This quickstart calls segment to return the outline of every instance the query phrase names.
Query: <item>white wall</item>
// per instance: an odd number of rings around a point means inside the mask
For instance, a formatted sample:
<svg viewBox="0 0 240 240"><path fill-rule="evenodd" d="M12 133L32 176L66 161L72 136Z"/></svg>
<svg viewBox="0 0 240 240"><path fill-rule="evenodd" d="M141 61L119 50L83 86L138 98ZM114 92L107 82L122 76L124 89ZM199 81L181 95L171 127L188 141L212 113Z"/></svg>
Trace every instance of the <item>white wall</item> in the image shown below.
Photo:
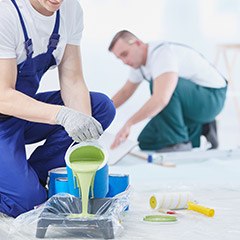
<svg viewBox="0 0 240 240"><path fill-rule="evenodd" d="M125 66L110 53L107 50L109 43L116 32L123 29L127 29L133 32L145 41L149 41L158 39L162 39L180 42L190 45L200 51L212 61L214 60L216 48L216 44L223 43L231 43L240 41L239 20L240 1L236 0L134 0L82 0L80 1L84 11L85 28L83 33L82 46L83 66L85 79L90 90L105 92L111 97L119 87L123 85L127 77L128 71L128 67ZM149 96L147 84L143 84L140 89L133 98L123 107L118 112L117 118L110 128L111 131L116 132L125 119L125 112L132 113L137 110L140 106ZM50 88L58 88L56 71L52 71L45 76L41 90L46 90ZM144 123L141 123L133 128L132 138L136 137ZM225 69L222 60L219 66L225 74ZM234 77L238 78L238 71ZM231 115L234 108L230 112ZM232 109L231 101L230 105Z"/></svg>

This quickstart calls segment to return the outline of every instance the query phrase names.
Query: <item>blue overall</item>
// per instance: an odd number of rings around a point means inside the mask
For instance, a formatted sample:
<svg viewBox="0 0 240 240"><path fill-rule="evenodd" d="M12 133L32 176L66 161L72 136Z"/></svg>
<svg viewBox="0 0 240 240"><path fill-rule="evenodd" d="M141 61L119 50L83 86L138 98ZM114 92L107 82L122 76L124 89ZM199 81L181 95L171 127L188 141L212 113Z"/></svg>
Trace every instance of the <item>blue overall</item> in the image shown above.
<svg viewBox="0 0 240 240"><path fill-rule="evenodd" d="M31 209L35 206L44 202L47 198L46 190L43 186L46 182L48 171L54 168L65 166L64 156L68 148L72 142L72 140L62 126L58 125L53 125L31 122L13 117L8 117L2 118L0 114L0 212L15 217ZM27 56L26 60L17 66L18 71L17 75L16 88L19 91L39 101L51 104L63 105L60 91L55 91L36 94L42 76L51 66L56 65L56 61L52 53L56 49L60 36L58 33L60 22L60 12L57 10L55 25L49 40L48 48L46 52L33 58L32 41L28 36L24 22L15 0L11 0L17 11L23 30L25 41L25 47ZM106 129L112 121L115 115L115 109L111 101L108 97L101 93L91 92L90 94L92 111L93 117L101 123L103 129ZM35 143L42 140L46 140L44 144L36 149L32 154L28 160L26 159L25 144Z"/></svg>

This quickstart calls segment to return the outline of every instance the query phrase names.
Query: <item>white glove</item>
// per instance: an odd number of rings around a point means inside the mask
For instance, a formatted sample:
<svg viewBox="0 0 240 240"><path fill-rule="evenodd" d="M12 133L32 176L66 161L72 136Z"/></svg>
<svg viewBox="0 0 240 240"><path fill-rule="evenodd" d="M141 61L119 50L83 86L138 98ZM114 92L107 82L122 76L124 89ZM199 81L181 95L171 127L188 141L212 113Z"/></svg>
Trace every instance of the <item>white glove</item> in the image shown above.
<svg viewBox="0 0 240 240"><path fill-rule="evenodd" d="M103 131L101 124L96 120L92 117L86 115L82 113L69 108L63 106L58 113L56 117L56 123L57 123L63 126L68 134L75 142L79 142L87 140L96 139L97 139L102 135Z"/></svg>

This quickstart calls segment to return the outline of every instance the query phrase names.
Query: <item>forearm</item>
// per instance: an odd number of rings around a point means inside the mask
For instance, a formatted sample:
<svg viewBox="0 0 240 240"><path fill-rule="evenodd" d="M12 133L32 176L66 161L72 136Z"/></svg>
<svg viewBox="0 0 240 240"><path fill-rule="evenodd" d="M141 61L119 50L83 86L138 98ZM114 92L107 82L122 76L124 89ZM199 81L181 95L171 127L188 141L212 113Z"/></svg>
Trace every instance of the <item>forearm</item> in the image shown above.
<svg viewBox="0 0 240 240"><path fill-rule="evenodd" d="M61 95L65 105L69 107L85 114L86 115L91 116L91 105L89 92L84 80L82 72L81 55L79 46L71 45L67 45L64 54L63 58L59 67L59 76L61 91Z"/></svg>
<svg viewBox="0 0 240 240"><path fill-rule="evenodd" d="M112 98L113 103L114 103L115 108L118 108L119 107L129 99L131 95L126 93L125 91L121 91L121 90L117 92Z"/></svg>
<svg viewBox="0 0 240 240"><path fill-rule="evenodd" d="M128 118L127 124L131 126L147 118L153 117L163 110L165 108L166 104L164 101L159 101L159 99L151 98L133 115L129 120Z"/></svg>
<svg viewBox="0 0 240 240"><path fill-rule="evenodd" d="M4 94L1 94L0 101L0 113L8 115L13 116L30 121L51 124L56 124L56 122L55 118L61 107L60 105L54 105L41 102L38 101L14 89L7 89L9 90L4 90Z"/></svg>
<svg viewBox="0 0 240 240"><path fill-rule="evenodd" d="M165 73L161 75L154 80L153 89L153 94L149 100L145 103L141 109L130 118L127 122L128 125L132 125L137 123L149 117L153 117L163 110L168 104L177 85L178 80L178 76L177 73L173 72L168 72L170 73Z"/></svg>
<svg viewBox="0 0 240 240"><path fill-rule="evenodd" d="M88 89L84 81L73 81L68 86L64 85L61 86L61 92L62 98L64 102L65 106L67 106L78 111L90 116L92 115L91 107L90 96Z"/></svg>
<svg viewBox="0 0 240 240"><path fill-rule="evenodd" d="M119 107L129 99L133 94L136 90L139 85L139 83L137 84L133 83L128 80L122 88L112 97L112 101L113 101L115 107L117 108Z"/></svg>

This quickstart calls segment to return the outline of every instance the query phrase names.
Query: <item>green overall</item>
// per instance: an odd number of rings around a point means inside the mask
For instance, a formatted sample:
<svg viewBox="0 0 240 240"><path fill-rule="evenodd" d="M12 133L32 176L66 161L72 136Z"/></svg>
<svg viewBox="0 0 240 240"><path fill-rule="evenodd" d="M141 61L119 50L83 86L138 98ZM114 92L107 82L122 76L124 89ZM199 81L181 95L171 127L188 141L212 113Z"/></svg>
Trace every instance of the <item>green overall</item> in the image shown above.
<svg viewBox="0 0 240 240"><path fill-rule="evenodd" d="M196 84L189 80L183 78L179 78L176 88L167 106L159 113L149 121L138 137L139 147L143 150L157 150L174 144L187 142L191 141L194 148L200 146L200 138L203 124L213 121L222 109L225 101L227 86L223 88L217 89L205 87ZM152 95L153 87L153 80L149 80L151 93Z"/></svg>

